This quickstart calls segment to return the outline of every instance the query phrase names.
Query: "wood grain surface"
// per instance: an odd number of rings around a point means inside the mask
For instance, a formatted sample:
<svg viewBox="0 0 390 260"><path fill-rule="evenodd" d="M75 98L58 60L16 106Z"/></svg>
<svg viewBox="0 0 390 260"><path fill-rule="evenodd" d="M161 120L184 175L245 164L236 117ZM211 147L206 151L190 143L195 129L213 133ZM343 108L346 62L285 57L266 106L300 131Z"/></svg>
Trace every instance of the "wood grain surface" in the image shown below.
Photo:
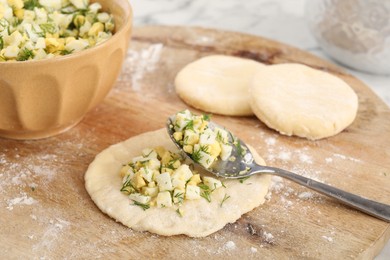
<svg viewBox="0 0 390 260"><path fill-rule="evenodd" d="M302 63L338 76L350 84L359 96L359 110L355 122L339 135L319 141L311 141L300 138L283 136L269 129L255 117L230 117L213 115L213 120L225 126L242 139L256 148L269 165L281 167L390 205L390 110L365 84L337 67L305 52L267 39L238 33L196 28L154 26L135 28L128 54L120 77L104 102L88 113L82 122L68 131L55 137L34 141L15 141L0 138L0 259L7 259L91 259L99 257L107 259L187 258L246 259L250 258L273 259L300 259L304 258L327 259L372 259L381 249L390 236L390 228L388 223L363 214L286 180L275 179L266 203L218 232L205 238L195 239L184 236L163 237L145 232L136 232L116 222L99 211L85 190L83 177L88 165L100 151L111 145L138 134L163 127L167 116L187 107L175 94L173 82L176 74L184 65L205 55L222 54L244 57L268 64L291 62Z"/></svg>

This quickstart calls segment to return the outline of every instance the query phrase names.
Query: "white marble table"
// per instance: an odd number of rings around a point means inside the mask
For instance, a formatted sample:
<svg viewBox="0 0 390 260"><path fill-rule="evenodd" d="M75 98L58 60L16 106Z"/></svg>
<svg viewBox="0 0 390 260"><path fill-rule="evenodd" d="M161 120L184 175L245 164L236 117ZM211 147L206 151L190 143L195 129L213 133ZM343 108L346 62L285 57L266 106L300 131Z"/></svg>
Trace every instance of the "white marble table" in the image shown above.
<svg viewBox="0 0 390 260"><path fill-rule="evenodd" d="M130 0L134 10L135 25L157 24L168 25L178 25L199 26L226 30L243 32L264 37L282 42L299 48L307 51L325 59L330 60L326 55L319 47L308 29L304 14L304 8L305 0L286 1L280 0L249 0L245 1L235 0L163 0ZM346 68L350 73L364 82L368 86L390 106L390 76L385 76L373 75L353 70ZM390 259L390 242L388 242L384 249L376 259L381 260Z"/></svg>

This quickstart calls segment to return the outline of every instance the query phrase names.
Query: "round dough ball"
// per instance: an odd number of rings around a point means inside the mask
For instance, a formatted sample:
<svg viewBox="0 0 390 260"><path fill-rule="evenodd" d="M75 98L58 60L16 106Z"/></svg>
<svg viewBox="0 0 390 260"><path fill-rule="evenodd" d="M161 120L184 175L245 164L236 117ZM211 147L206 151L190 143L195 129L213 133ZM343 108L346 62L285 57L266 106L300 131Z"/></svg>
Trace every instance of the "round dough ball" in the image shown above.
<svg viewBox="0 0 390 260"><path fill-rule="evenodd" d="M265 67L257 72L250 87L251 98L250 103L252 109L256 116L269 127L285 135L294 135L314 140L332 136L340 132L352 123L356 116L358 107L358 98L356 94L349 85L339 78L328 73L314 69L304 65L298 64L279 64Z"/></svg>
<svg viewBox="0 0 390 260"><path fill-rule="evenodd" d="M239 116L254 115L249 104L248 88L252 78L256 70L265 66L258 62L247 59L229 56L219 55L213 55L204 57L193 62L184 67L177 75L175 81L176 92L184 102L196 108L204 111L224 115Z"/></svg>
<svg viewBox="0 0 390 260"><path fill-rule="evenodd" d="M85 186L92 199L101 211L134 230L145 231L167 236L183 234L193 237L201 237L206 236L221 229L228 223L233 223L244 214L252 210L264 202L271 180L271 176L264 174L255 175L246 180L244 186L239 180L227 179L223 181L226 188L216 190L210 194L211 203L202 198L197 200L186 200L181 207L184 213L182 217L172 208L162 208L152 207L144 211L139 207L132 205L128 197L120 192L122 185L122 179L119 174L121 167L134 157L139 155L144 148L161 146L173 152L178 152L177 148L169 137L165 128L159 130L145 133L111 146L99 153L89 166L85 176ZM256 162L264 165L264 160L250 147ZM221 202L225 196L230 196L221 207ZM200 170L199 174L206 174Z"/></svg>

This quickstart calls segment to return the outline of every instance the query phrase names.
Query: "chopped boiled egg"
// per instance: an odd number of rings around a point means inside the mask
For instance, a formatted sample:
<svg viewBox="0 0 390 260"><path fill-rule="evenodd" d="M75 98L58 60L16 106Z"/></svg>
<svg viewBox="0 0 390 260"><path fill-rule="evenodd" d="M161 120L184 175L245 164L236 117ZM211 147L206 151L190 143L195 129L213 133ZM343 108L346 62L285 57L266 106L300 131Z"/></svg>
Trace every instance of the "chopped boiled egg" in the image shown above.
<svg viewBox="0 0 390 260"><path fill-rule="evenodd" d="M190 200L194 200L199 199L201 198L200 191L200 187L193 185L187 185L186 189L185 198L185 199Z"/></svg>
<svg viewBox="0 0 390 260"><path fill-rule="evenodd" d="M144 180L148 182L152 182L153 176L153 170L152 170L147 167L142 167L139 171Z"/></svg>
<svg viewBox="0 0 390 260"><path fill-rule="evenodd" d="M181 189L174 189L173 194L173 203L178 204L182 204L184 200L185 193L185 189L183 188L184 189L179 188Z"/></svg>
<svg viewBox="0 0 390 260"><path fill-rule="evenodd" d="M70 41L66 44L65 49L70 52L78 52L87 48L89 45L88 41L87 41L83 39L77 40L75 39Z"/></svg>
<svg viewBox="0 0 390 260"><path fill-rule="evenodd" d="M219 158L225 161L229 159L232 151L232 146L229 142L229 132L219 127L213 129L208 126L208 116L199 116L192 114L188 109L175 114L175 119L171 127L174 129L173 135L178 144L182 146L183 150L196 162L207 168L208 168Z"/></svg>
<svg viewBox="0 0 390 260"><path fill-rule="evenodd" d="M61 9L62 5L61 0L39 0L39 4L47 9L52 10L57 10Z"/></svg>
<svg viewBox="0 0 390 260"><path fill-rule="evenodd" d="M164 207L173 207L182 217L182 213L180 206L187 200L193 200L205 198L210 202L210 193L216 189L222 187L221 182L214 178L204 177L192 170L189 165L185 164L184 160L179 154L169 151L162 147L158 147L153 149L144 149L141 155L133 158L119 170L119 174L122 179L122 185L121 192L125 193L130 199L134 201L134 205L142 207L145 210L151 206ZM202 194L202 189L209 186L213 188L209 189L207 197Z"/></svg>
<svg viewBox="0 0 390 260"><path fill-rule="evenodd" d="M159 192L157 196L157 207L161 208L166 207L172 207L172 200L171 193L168 191L161 191L163 192Z"/></svg>
<svg viewBox="0 0 390 260"><path fill-rule="evenodd" d="M215 178L205 176L203 179L204 184L208 186L210 190L214 190L219 188L223 186L221 181Z"/></svg>
<svg viewBox="0 0 390 260"><path fill-rule="evenodd" d="M89 3L89 1L87 0L69 0L69 2L70 2L78 9L86 9Z"/></svg>
<svg viewBox="0 0 390 260"><path fill-rule="evenodd" d="M157 187L142 187L142 193L151 197L156 197L159 192L159 188Z"/></svg>
<svg viewBox="0 0 390 260"><path fill-rule="evenodd" d="M213 131L212 129L208 128L201 134L200 133L199 140L199 144L203 145L207 144L213 144L216 140L216 135Z"/></svg>
<svg viewBox="0 0 390 260"><path fill-rule="evenodd" d="M169 191L173 189L171 178L170 174L168 172L164 172L156 177L156 181L160 191Z"/></svg>
<svg viewBox="0 0 390 260"><path fill-rule="evenodd" d="M150 196L139 194L141 193L133 193L129 195L129 199L130 199L137 202L142 204L146 204L150 202L151 198Z"/></svg>
<svg viewBox="0 0 390 260"><path fill-rule="evenodd" d="M232 146L230 145L225 144L221 144L221 152L220 156L223 161L224 161L228 160L232 152Z"/></svg>
<svg viewBox="0 0 390 260"><path fill-rule="evenodd" d="M5 58L9 59L16 58L18 55L20 49L16 46L9 46L4 49L3 49L1 53Z"/></svg>

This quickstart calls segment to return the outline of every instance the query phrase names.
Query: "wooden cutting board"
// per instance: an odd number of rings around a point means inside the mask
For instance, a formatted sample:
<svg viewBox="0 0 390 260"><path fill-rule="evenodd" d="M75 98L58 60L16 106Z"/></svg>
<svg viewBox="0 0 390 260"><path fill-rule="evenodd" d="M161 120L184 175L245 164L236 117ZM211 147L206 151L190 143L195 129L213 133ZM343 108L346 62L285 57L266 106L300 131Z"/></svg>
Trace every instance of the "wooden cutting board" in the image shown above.
<svg viewBox="0 0 390 260"><path fill-rule="evenodd" d="M196 28L155 26L135 28L131 45L121 74L116 84L104 102L88 113L82 122L64 134L38 141L17 141L0 139L0 258L37 258L52 259L73 258L92 259L97 257L130 259L143 258L207 258L242 259L253 258L294 259L309 258L326 259L371 258L379 252L390 236L389 224L344 206L330 199L285 180L275 179L266 203L220 231L205 238L194 239L184 236L164 237L151 234L132 231L100 212L85 190L83 176L89 164L100 151L111 145L141 133L163 127L167 116L187 107L175 93L173 84L176 73L186 64L205 55L216 54L225 54L253 59L268 64L291 62L302 63L340 77L352 86L359 96L359 111L355 122L339 135L321 141L310 141L299 138L282 136L267 127L254 117L239 117L213 116L213 120L229 128L237 135L256 148L269 165L281 167L390 205L390 110L368 87L336 66L300 50L262 38L243 34Z"/></svg>

